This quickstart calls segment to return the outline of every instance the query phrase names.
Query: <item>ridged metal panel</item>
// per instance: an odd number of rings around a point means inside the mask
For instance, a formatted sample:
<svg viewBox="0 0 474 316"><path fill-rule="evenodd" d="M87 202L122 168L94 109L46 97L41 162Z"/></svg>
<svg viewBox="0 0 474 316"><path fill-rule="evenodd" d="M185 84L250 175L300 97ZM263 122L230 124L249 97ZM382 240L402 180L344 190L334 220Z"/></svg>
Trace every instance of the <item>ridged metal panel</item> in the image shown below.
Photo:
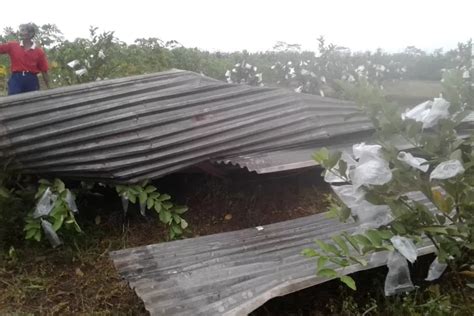
<svg viewBox="0 0 474 316"><path fill-rule="evenodd" d="M312 143L331 143L335 138L372 129L371 125L353 103L332 99L294 93L285 90L228 84L187 71L174 70L162 73L97 82L0 98L0 159L15 157L27 171L36 173L105 181L134 182L144 179L158 177L210 159L224 158L230 155L267 152L288 148L306 147ZM349 120L345 120L346 115L358 113Z"/></svg>
<svg viewBox="0 0 474 316"><path fill-rule="evenodd" d="M246 315L273 297L284 295L327 281L327 279L315 276L316 262L301 255L303 249L315 246L314 239L330 241L330 237L345 230L352 232L359 226L353 223L344 224L336 220L327 218L326 213L310 216L264 226L260 229L253 228L183 240L150 245L112 252L111 257L120 274L130 285L144 302L146 309L153 315ZM352 265L339 273L347 274L387 264L384 253L368 258L369 266ZM410 194L411 198L427 205L431 210L435 207L421 194ZM418 254L422 255L433 251L434 247L428 243L418 248Z"/></svg>

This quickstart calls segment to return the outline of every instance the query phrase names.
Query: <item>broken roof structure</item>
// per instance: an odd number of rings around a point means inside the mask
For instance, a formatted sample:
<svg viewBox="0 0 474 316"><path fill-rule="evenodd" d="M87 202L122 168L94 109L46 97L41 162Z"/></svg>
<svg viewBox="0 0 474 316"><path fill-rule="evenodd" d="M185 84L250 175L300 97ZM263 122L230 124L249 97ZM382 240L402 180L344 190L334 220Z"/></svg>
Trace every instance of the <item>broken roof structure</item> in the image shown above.
<svg viewBox="0 0 474 316"><path fill-rule="evenodd" d="M131 183L146 179L153 179L207 161L235 164L258 172L270 172L314 165L309 155L320 146L345 146L366 139L373 126L352 102L296 93L280 89L229 84L188 71L172 70L165 72L97 82L0 98L0 159L14 158L29 173L103 181L127 182Z"/></svg>
<svg viewBox="0 0 474 316"><path fill-rule="evenodd" d="M285 295L330 280L316 274L316 263L314 258L305 257L300 253L307 248L313 248L315 239L331 243L331 237L345 230L350 234L360 229L360 222L341 223L338 219L328 218L327 213L323 213L278 223L235 231L120 250L111 253L111 257L121 277L125 279L143 301L146 309L152 315L247 315L270 299L279 296ZM366 256L367 266L354 264L344 268L331 264L331 268L338 269L341 276L385 265L387 261L387 251ZM421 192L413 192L408 194L413 200L423 204L433 211L437 209ZM417 253L420 256L433 252L435 248L430 242L418 244ZM355 202L350 202L347 206L352 207Z"/></svg>

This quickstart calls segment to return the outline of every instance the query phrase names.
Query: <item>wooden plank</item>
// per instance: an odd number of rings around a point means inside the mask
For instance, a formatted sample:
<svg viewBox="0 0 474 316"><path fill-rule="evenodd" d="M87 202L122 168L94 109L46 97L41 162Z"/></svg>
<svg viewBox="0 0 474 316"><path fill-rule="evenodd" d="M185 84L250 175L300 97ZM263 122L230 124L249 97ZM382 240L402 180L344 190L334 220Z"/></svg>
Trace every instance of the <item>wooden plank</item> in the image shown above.
<svg viewBox="0 0 474 316"><path fill-rule="evenodd" d="M246 315L273 297L285 295L329 280L315 275L315 261L300 255L303 249L314 246L314 239L329 240L331 236L345 230L352 232L359 226L354 223L341 223L336 220L326 218L326 213L311 216L259 227L189 239L151 245L112 252L111 256L121 276L125 278L143 301L147 310L153 315ZM365 267L354 265L346 268L340 273L347 274L384 265L386 261L386 254L379 254L368 259L369 265ZM419 248L419 256L434 251L432 245L425 245ZM415 198L424 203L429 203L419 195Z"/></svg>

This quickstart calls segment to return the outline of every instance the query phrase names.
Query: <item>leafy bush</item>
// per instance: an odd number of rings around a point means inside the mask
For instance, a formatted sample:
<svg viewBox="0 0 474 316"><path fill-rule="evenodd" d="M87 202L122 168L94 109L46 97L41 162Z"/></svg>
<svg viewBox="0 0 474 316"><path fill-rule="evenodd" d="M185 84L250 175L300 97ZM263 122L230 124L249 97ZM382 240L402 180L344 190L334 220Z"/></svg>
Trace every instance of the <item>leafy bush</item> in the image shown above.
<svg viewBox="0 0 474 316"><path fill-rule="evenodd" d="M461 270L461 274L472 278L474 242L474 135L465 126L465 119L474 109L474 91L471 79L474 73L471 61L472 43L459 44L459 67L445 73L445 94L450 103L440 99L424 103L409 111L404 112L399 107L385 102L378 91L364 82L353 94L375 125L377 145L353 145L354 157L340 152L330 152L326 149L319 150L313 157L326 171L326 179L332 177L334 182L344 182L352 185L351 192L362 202L360 212L368 212L375 205L386 205L390 212L383 223L370 222L367 230L352 235L345 233L333 237L333 243L317 242L319 249L305 249L305 255L317 258L317 275L332 278L338 276L335 266L343 269L353 264L367 265L366 255L381 251L390 251L395 254L389 257L389 270L392 262L396 268L407 266L405 262L416 260L416 245L422 244L425 237L435 246L437 257L431 268L440 272L448 263L455 272ZM344 206L333 205L331 213L344 220L362 215ZM420 192L432 203L436 210L432 210L412 197L411 192ZM355 290L355 282L349 276L340 276L342 281ZM400 147L411 148L404 152ZM428 279L437 278L429 275Z"/></svg>
<svg viewBox="0 0 474 316"><path fill-rule="evenodd" d="M10 246L21 243L20 231L24 231L24 239L38 242L47 239L53 247L60 245L65 237L69 239L82 231L76 219L79 213L76 203L76 194L81 194L83 200L88 198L94 188L93 184L85 185L81 188L72 190L66 187L63 181L56 179L52 181L40 179L37 186L33 183L35 178L18 174L5 167L0 174L0 249L8 250ZM122 199L125 213L128 209L128 202L138 203L143 216L146 209L153 209L162 223L166 225L170 239L179 238L189 224L181 216L187 211L187 207L174 205L169 194L160 194L155 186L145 183L135 185L111 185Z"/></svg>
<svg viewBox="0 0 474 316"><path fill-rule="evenodd" d="M188 228L188 223L181 216L189 209L185 206L179 206L175 205L170 201L171 197L167 194L160 194L155 186L151 185L147 185L146 181L141 184L125 186L123 185L118 185L115 187L118 194L121 195L124 212L127 212L129 201L134 204L138 202L140 209L140 213L145 217L145 209L154 210L158 215L161 222L169 227L169 238L173 239L182 235L184 229Z"/></svg>

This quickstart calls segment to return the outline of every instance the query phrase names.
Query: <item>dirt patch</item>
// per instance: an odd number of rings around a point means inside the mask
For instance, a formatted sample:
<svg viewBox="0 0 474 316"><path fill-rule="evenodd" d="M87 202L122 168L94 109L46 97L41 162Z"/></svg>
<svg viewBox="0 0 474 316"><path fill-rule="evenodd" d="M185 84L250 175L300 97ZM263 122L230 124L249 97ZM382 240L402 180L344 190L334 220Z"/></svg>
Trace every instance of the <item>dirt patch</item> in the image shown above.
<svg viewBox="0 0 474 316"><path fill-rule="evenodd" d="M186 215L195 236L231 231L273 223L310 215L326 210L327 202L327 196L330 192L329 187L319 179L319 171L309 170L305 172L277 175L273 174L257 176L252 174L245 177L237 175L226 180L209 177L203 177L187 178L187 182L183 187L185 199L184 203L189 206L191 211Z"/></svg>

